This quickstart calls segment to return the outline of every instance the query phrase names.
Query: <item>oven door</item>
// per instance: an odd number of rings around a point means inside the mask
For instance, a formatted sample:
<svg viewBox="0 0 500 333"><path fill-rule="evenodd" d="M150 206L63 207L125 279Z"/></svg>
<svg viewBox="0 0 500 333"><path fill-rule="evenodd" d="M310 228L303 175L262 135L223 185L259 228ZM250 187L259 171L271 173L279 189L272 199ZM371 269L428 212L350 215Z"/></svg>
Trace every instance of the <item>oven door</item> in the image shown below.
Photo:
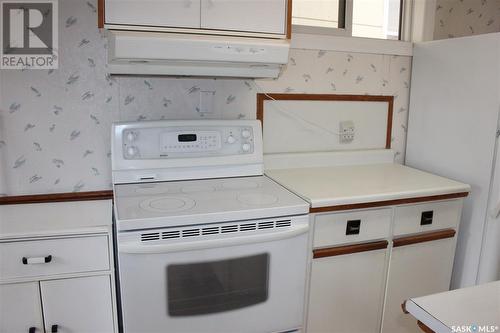
<svg viewBox="0 0 500 333"><path fill-rule="evenodd" d="M119 234L119 273L124 333L160 332L201 332L205 333L236 332L282 332L300 329L303 323L308 237L308 216L301 216L292 218L288 227L230 233L170 240L141 241L140 235L149 235L151 231L124 233ZM172 235L172 230L166 229L159 234ZM181 236L184 230L178 230Z"/></svg>

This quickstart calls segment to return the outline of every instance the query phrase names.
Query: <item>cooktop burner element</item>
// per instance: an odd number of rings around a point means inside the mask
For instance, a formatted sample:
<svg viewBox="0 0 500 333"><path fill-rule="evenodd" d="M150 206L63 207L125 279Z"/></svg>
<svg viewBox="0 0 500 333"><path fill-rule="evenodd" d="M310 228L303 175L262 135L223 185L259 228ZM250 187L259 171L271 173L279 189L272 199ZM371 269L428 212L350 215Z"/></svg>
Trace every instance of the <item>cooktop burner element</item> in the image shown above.
<svg viewBox="0 0 500 333"><path fill-rule="evenodd" d="M140 208L141 208L147 211L156 212L165 212L167 213L178 212L190 209L195 206L195 202L193 199L185 197L164 197L162 198L153 198L147 199L143 201L139 204Z"/></svg>

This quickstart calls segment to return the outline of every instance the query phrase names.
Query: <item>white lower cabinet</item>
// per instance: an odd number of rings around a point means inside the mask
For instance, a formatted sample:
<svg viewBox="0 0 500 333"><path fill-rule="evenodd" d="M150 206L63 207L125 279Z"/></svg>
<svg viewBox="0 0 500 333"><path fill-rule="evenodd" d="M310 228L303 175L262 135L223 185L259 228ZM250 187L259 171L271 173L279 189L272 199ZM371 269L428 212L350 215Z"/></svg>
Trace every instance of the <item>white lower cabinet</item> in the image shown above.
<svg viewBox="0 0 500 333"><path fill-rule="evenodd" d="M56 331L61 333L70 332L106 333L114 331L112 306L111 283L109 276L92 276L78 278L44 281L40 282L41 294L46 332Z"/></svg>
<svg viewBox="0 0 500 333"><path fill-rule="evenodd" d="M445 239L432 240L409 245L394 247L392 251L388 277L387 292L382 332L389 333L421 332L416 323L415 319L410 315L402 313L402 303L406 300L413 297L418 297L449 290L452 270L455 247L455 238L443 238Z"/></svg>
<svg viewBox="0 0 500 333"><path fill-rule="evenodd" d="M311 281L309 305L309 311L307 331L311 333L356 332L379 332L385 286L387 255L387 249L380 249L368 251L313 259L311 271Z"/></svg>
<svg viewBox="0 0 500 333"><path fill-rule="evenodd" d="M51 332L67 333L71 332L88 333L109 333L114 332L114 326L110 275L96 276L52 280L36 282L4 284L0 286L0 333L30 333Z"/></svg>
<svg viewBox="0 0 500 333"><path fill-rule="evenodd" d="M39 282L29 282L27 283L17 283L0 285L0 332L4 333L38 333L43 332L43 326L42 309L40 299Z"/></svg>
<svg viewBox="0 0 500 333"><path fill-rule="evenodd" d="M456 244L456 230L460 218L463 199L454 199L372 209L367 209L313 214L314 232L312 239L313 256L311 267L307 321L307 333L366 333L370 332L397 333L419 333L420 329L412 316L404 313L402 305L407 299L449 290Z"/></svg>
<svg viewBox="0 0 500 333"><path fill-rule="evenodd" d="M91 200L87 201L57 202L28 204L0 205L0 333L113 333L118 332L117 314L115 297L112 238L112 200Z"/></svg>

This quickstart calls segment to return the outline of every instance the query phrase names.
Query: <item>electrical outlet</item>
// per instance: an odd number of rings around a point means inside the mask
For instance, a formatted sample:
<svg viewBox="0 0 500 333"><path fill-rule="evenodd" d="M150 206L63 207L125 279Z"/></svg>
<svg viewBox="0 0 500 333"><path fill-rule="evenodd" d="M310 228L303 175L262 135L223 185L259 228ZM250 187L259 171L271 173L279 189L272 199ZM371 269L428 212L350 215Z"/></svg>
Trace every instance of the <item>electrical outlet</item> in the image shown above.
<svg viewBox="0 0 500 333"><path fill-rule="evenodd" d="M351 120L347 121L341 121L339 125L339 141L341 144L345 144L350 143L354 140L355 134L355 129L354 122Z"/></svg>
<svg viewBox="0 0 500 333"><path fill-rule="evenodd" d="M201 113L213 113L214 111L214 107L215 91L200 91L199 94L199 101L198 112Z"/></svg>

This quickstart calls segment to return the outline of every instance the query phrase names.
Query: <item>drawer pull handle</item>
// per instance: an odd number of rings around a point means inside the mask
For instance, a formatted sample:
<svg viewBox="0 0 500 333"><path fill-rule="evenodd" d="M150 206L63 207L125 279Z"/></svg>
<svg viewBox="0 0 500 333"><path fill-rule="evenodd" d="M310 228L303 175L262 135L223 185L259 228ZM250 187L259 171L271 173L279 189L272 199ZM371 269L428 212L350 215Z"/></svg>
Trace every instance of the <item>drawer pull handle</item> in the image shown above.
<svg viewBox="0 0 500 333"><path fill-rule="evenodd" d="M22 263L26 265L31 264L37 264L48 263L52 261L52 255L47 255L49 256L41 257L33 257L29 258L25 257L22 258Z"/></svg>
<svg viewBox="0 0 500 333"><path fill-rule="evenodd" d="M422 212L421 216L421 220L420 225L428 225L432 224L433 220L433 211L424 211L426 212Z"/></svg>
<svg viewBox="0 0 500 333"><path fill-rule="evenodd" d="M30 327L28 331L28 333L35 333L36 331L36 327Z"/></svg>
<svg viewBox="0 0 500 333"><path fill-rule="evenodd" d="M361 220L349 220L348 222L347 220L346 231L346 235L356 235L360 233L360 226Z"/></svg>
<svg viewBox="0 0 500 333"><path fill-rule="evenodd" d="M52 325L51 328L51 333L57 333L58 331L58 325Z"/></svg>

